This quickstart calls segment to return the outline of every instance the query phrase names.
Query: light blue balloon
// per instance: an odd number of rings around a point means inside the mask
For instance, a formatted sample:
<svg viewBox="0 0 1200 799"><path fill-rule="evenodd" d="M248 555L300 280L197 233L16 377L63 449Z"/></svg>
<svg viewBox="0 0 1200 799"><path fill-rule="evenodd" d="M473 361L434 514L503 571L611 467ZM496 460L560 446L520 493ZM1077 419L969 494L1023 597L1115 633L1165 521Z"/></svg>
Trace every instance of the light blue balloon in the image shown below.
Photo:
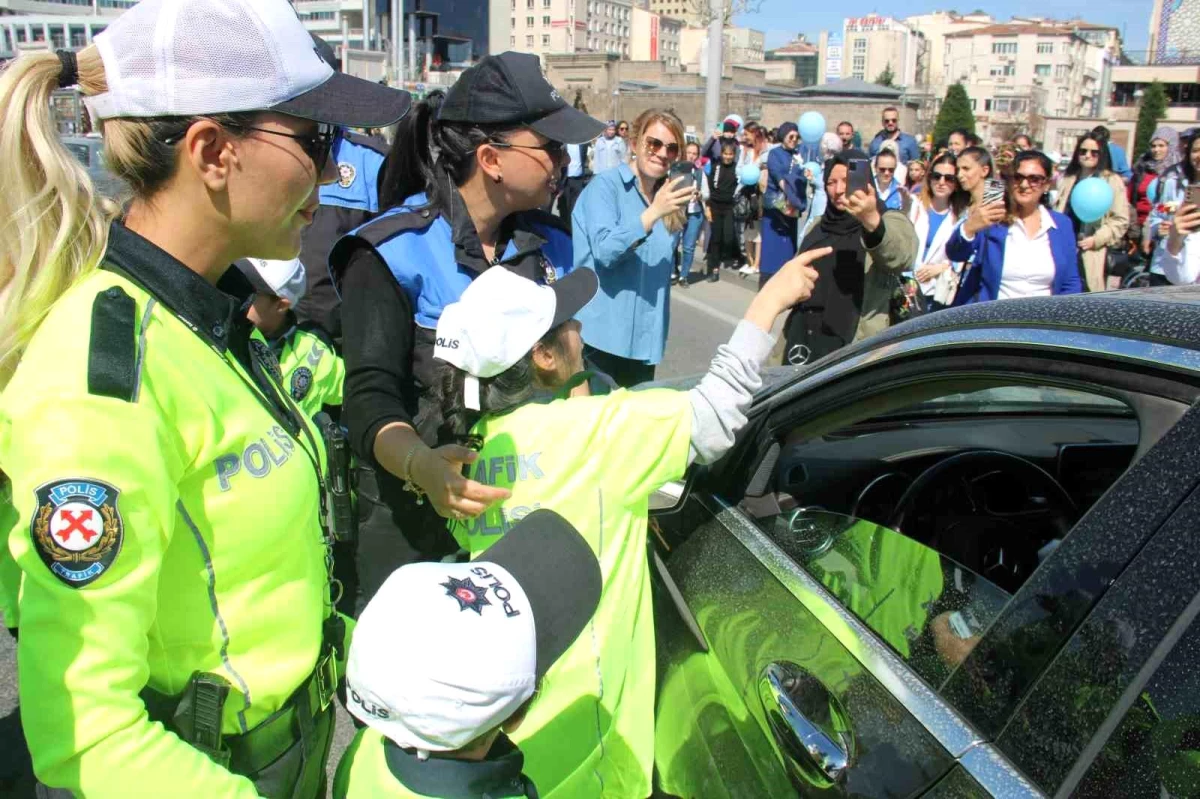
<svg viewBox="0 0 1200 799"><path fill-rule="evenodd" d="M745 186L750 186L757 185L759 181L761 170L757 163L745 163L738 167L737 173L740 183Z"/></svg>
<svg viewBox="0 0 1200 799"><path fill-rule="evenodd" d="M826 131L826 122L824 117L819 112L813 111L808 111L801 115L798 122L799 131L802 141L809 144L818 144Z"/></svg>
<svg viewBox="0 0 1200 799"><path fill-rule="evenodd" d="M822 169L819 164L813 161L803 164L803 170L811 174L813 180L819 180L822 176Z"/></svg>
<svg viewBox="0 0 1200 799"><path fill-rule="evenodd" d="M1076 216L1081 222L1090 223L1100 220L1111 208L1114 198L1114 190L1108 182L1098 177L1092 177L1076 183L1071 192L1070 203Z"/></svg>

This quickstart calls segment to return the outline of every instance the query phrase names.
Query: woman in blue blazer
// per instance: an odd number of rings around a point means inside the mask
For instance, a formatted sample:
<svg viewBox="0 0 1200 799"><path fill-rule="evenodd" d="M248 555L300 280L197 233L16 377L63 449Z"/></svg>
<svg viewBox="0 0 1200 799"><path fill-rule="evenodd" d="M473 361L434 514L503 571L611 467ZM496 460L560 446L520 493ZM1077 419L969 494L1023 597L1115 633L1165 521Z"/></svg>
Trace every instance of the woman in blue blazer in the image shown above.
<svg viewBox="0 0 1200 799"><path fill-rule="evenodd" d="M963 224L955 230L946 246L946 253L950 261L971 261L965 272L953 304L960 305L998 299L1078 293L1083 291L1078 264L1076 236L1073 224L1067 216L1049 209L1046 203L1052 164L1042 152L1028 151L1018 154L1013 163L1008 195L1011 214L1004 202L975 206Z"/></svg>

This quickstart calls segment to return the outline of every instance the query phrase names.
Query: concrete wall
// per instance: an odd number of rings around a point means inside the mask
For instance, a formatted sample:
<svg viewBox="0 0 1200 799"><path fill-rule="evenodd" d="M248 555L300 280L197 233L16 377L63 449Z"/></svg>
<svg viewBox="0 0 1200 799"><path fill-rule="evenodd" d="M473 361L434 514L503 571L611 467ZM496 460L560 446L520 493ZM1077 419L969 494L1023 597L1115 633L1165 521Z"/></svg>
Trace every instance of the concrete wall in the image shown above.
<svg viewBox="0 0 1200 799"><path fill-rule="evenodd" d="M1083 117L1047 117L1044 119L1045 129L1043 140L1044 151L1056 151L1068 157L1072 154L1079 139L1096 126L1102 124L1109 128L1113 141L1124 148L1132 161L1138 156L1131 152L1135 133L1136 123L1132 121L1115 121Z"/></svg>

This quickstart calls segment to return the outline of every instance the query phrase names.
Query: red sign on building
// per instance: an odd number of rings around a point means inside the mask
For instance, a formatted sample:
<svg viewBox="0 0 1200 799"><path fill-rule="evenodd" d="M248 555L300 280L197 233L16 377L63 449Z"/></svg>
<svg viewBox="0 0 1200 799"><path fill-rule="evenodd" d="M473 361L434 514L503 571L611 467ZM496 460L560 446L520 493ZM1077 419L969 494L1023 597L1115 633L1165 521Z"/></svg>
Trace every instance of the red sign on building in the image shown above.
<svg viewBox="0 0 1200 799"><path fill-rule="evenodd" d="M659 17L652 14L650 22L650 61L659 61Z"/></svg>

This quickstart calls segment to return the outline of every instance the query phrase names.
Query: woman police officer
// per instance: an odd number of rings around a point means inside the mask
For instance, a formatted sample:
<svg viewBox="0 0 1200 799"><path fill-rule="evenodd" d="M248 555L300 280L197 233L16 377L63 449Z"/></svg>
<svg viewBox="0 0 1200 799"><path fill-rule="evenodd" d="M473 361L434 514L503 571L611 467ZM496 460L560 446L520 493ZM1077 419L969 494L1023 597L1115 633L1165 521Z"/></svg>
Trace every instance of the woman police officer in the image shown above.
<svg viewBox="0 0 1200 799"><path fill-rule="evenodd" d="M380 182L380 204L388 210L335 245L329 262L342 296L343 351L346 373L342 423L349 427L351 443L367 466L359 475L360 512L358 566L362 602L367 600L394 569L411 560L435 558L455 547L431 509L446 517L475 516L508 493L465 479L461 465L474 459L474 453L456 444L435 448L439 404L428 399L433 380L434 332L443 306L454 302L476 276L496 264L539 282L551 282L573 268L571 233L559 219L541 211L555 193L565 164L565 145L591 141L603 131L603 124L569 106L543 77L537 56L507 52L485 58L465 72L443 98L435 94L418 104L399 128ZM428 494L429 504L419 509L413 491Z"/></svg>
<svg viewBox="0 0 1200 799"><path fill-rule="evenodd" d="M288 399L269 349L246 320L251 288L231 263L240 257L293 258L317 202L315 188L336 178L327 156L339 126L374 126L394 123L408 108L407 94L333 73L287 0L144 0L117 19L83 51L22 55L0 76L0 177L6 190L0 198L0 469L9 476L19 521L6 542L21 569L20 701L34 767L42 783L81 796L318 796L332 727L333 650L340 646L328 575L323 454L314 430ZM59 142L49 111L51 90L77 84L104 133L107 165L134 189L122 219L98 197L83 170Z"/></svg>

